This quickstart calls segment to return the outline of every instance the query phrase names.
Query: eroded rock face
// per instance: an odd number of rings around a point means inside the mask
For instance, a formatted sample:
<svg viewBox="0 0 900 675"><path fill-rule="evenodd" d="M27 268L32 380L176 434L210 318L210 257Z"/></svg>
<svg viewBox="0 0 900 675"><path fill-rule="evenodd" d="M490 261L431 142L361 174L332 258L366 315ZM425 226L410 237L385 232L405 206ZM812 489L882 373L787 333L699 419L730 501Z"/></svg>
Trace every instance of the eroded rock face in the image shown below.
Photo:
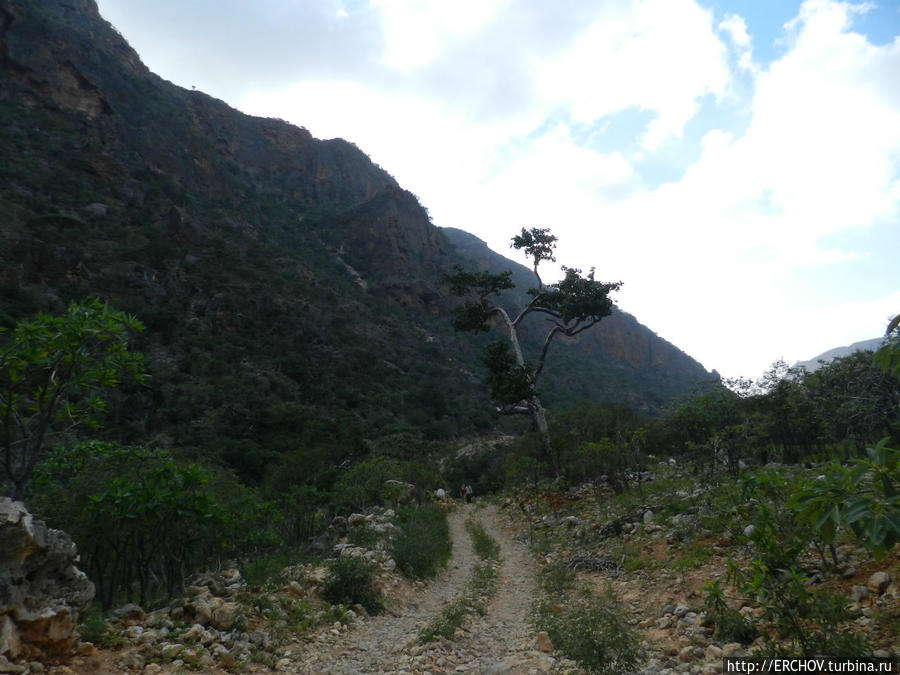
<svg viewBox="0 0 900 675"><path fill-rule="evenodd" d="M78 557L75 545L65 532L48 528L42 521L34 520L22 503L2 497L0 501L0 655L15 659L21 656L32 658L45 654L64 655L70 652L77 637L75 630L78 615L94 598L94 586L76 566Z"/></svg>

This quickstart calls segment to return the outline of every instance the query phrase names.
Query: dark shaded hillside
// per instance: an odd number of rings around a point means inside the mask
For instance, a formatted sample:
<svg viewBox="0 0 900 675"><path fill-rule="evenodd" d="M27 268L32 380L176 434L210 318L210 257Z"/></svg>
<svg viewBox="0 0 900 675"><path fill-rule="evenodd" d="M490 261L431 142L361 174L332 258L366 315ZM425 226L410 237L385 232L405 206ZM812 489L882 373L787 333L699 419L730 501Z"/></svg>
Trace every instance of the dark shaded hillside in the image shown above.
<svg viewBox="0 0 900 675"><path fill-rule="evenodd" d="M306 481L344 457L365 452L365 440L412 429L429 437L446 437L492 424L476 378L467 374L475 351L445 323L420 309L438 298L434 284L446 244L417 201L351 143L320 140L283 122L248 117L201 93L184 91L151 74L121 37L98 16L94 2L4 2L0 7L0 300L0 322L5 325L39 310L59 311L68 300L96 294L145 321L148 329L136 346L147 354L154 383L150 391L132 391L107 430L122 440L172 444L219 456L255 481L273 464L287 481L284 465L300 466Z"/></svg>
<svg viewBox="0 0 900 675"><path fill-rule="evenodd" d="M147 354L153 387L124 392L106 432L125 442L155 442L221 458L252 482L270 475L284 482L325 480L337 460L365 453L374 440L408 432L441 439L486 428L493 423L477 375L477 346L469 337L453 334L445 313L451 301L438 282L452 261L478 259L468 247L455 251L415 198L355 146L343 140L322 141L282 121L249 117L202 93L181 89L151 73L121 36L99 16L94 0L0 0L0 324L7 326L40 310L59 312L68 300L96 294L143 320L148 327L135 346ZM551 384L558 400L586 397L624 399L651 410L707 374L663 350L632 318L622 314L622 328L597 335L594 351L557 349L550 366L560 374Z"/></svg>

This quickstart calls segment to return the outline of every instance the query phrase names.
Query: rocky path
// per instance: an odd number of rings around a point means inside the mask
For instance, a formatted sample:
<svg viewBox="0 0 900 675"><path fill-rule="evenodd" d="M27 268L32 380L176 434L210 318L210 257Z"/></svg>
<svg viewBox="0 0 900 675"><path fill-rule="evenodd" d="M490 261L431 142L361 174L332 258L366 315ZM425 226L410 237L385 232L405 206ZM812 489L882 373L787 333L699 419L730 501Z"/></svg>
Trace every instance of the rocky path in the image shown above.
<svg viewBox="0 0 900 675"><path fill-rule="evenodd" d="M449 520L453 546L452 558L443 575L425 587L414 603L401 612L366 619L356 623L349 632L336 634L325 632L295 656L296 672L301 673L511 673L552 672L559 669L553 658L538 651L534 634L528 623L529 608L535 592L535 568L523 544L517 541L502 526L494 506L479 509L469 504L452 513ZM497 592L489 604L485 616L471 617L455 638L423 645L417 642L419 630L446 604L460 594L471 573L475 558L471 542L464 528L465 518L475 516L501 547L502 564Z"/></svg>

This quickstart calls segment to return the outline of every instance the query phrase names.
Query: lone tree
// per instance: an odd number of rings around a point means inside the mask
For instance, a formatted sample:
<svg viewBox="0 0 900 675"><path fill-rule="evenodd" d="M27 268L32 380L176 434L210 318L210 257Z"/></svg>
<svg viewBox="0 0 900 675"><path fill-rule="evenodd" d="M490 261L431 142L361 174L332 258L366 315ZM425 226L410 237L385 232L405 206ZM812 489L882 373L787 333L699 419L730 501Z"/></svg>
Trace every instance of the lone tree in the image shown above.
<svg viewBox="0 0 900 675"><path fill-rule="evenodd" d="M19 322L6 340L0 336L0 475L10 487L10 496L17 501L24 498L27 481L42 457L48 441L54 434L63 433L81 424L96 429L99 417L106 407L102 394L104 390L118 386L123 378L142 382L146 377L142 365L142 355L126 350L129 334L144 328L135 318L115 310L94 297L81 302L72 302L63 315L57 317L41 314L31 320Z"/></svg>
<svg viewBox="0 0 900 675"><path fill-rule="evenodd" d="M546 415L536 390L538 379L542 372L550 344L557 335L574 336L590 328L612 312L613 303L608 294L620 288L621 282L599 282L594 279L594 267L583 277L581 270L563 266L564 278L556 284L545 285L537 269L543 261L555 262L554 252L557 239L547 228L524 229L512 239L511 247L523 251L532 262L537 286L528 290L532 300L514 317L492 299L503 291L514 287L511 271L498 274L467 271L456 265L454 273L444 277L455 295L470 298L455 309L454 326L458 331L488 331L494 318L499 318L508 335L508 340L498 339L488 344L481 357L488 369L488 384L493 398L497 401L499 414L529 414L547 457L552 457ZM532 366L524 358L518 333L524 319L531 314L543 314L550 326L536 363Z"/></svg>

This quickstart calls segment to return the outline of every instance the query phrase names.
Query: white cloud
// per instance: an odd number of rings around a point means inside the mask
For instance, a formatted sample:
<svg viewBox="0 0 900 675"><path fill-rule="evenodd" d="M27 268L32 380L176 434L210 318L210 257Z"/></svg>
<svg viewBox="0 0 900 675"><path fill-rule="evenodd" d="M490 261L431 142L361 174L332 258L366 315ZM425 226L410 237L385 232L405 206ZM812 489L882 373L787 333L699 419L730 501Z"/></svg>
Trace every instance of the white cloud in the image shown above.
<svg viewBox="0 0 900 675"><path fill-rule="evenodd" d="M741 70L754 73L758 72L759 67L753 60L753 55L751 38L747 30L746 22L741 16L733 14L727 14L723 20L718 24L718 29L726 33L738 58L738 65Z"/></svg>
<svg viewBox="0 0 900 675"><path fill-rule="evenodd" d="M712 13L689 0L649 0L630 4L616 3L600 12L569 49L558 58L544 63L539 71L541 89L550 100L566 103L577 122L592 122L610 114L633 107L654 112L657 116L650 124L642 143L647 149L656 149L671 136L680 136L684 125L697 112L699 99L708 93L720 97L725 94L730 78L727 62L727 50L712 28Z"/></svg>
<svg viewBox="0 0 900 675"><path fill-rule="evenodd" d="M621 277L627 282L620 295L623 306L710 367L717 367L728 374L754 374L778 357L807 358L811 331L821 331L822 340L838 343L867 338L893 302L897 312L897 294L830 306L828 290L814 307L782 284L798 268L865 260L865 252L820 247L819 240L826 235L896 220L900 212L900 101L900 41L878 48L847 29L855 8L834 3L816 2L804 5L800 21L793 25L793 47L766 71L757 75L750 127L740 136L713 129L703 137L701 156L678 181L637 193L624 203L612 204L608 199L581 207L582 218L608 223L614 231L585 229L569 252L585 267L591 254L606 256L600 276Z"/></svg>
<svg viewBox="0 0 900 675"><path fill-rule="evenodd" d="M408 72L429 64L448 48L448 44L462 39L476 32L492 19L508 0L455 0L451 2L430 2L426 0L372 0L372 4L381 14L382 30L385 37L385 50L381 61L389 67Z"/></svg>

